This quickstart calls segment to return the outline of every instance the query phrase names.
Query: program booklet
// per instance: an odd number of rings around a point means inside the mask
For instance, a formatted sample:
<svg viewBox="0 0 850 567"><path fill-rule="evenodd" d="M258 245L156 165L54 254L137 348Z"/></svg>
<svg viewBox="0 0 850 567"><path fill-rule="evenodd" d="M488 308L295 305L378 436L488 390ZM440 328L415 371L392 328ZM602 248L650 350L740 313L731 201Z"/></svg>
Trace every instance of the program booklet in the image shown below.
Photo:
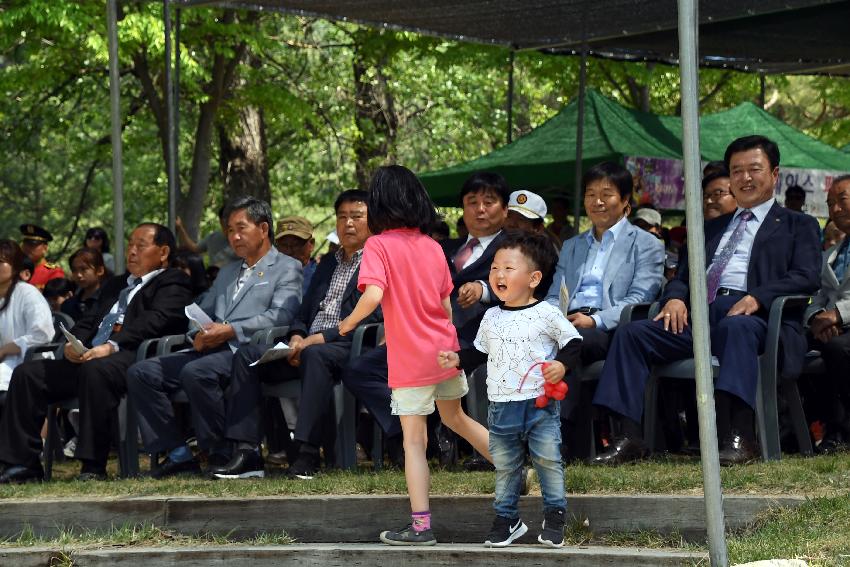
<svg viewBox="0 0 850 567"><path fill-rule="evenodd" d="M261 358L249 365L251 367L286 357L289 351L291 350L289 346L283 342L279 342L264 353Z"/></svg>

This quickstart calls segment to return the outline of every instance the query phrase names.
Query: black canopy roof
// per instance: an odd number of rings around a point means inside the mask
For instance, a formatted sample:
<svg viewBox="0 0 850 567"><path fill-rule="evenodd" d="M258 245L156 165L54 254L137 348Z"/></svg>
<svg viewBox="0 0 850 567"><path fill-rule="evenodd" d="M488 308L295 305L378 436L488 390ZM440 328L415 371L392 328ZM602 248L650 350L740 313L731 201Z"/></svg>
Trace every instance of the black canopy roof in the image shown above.
<svg viewBox="0 0 850 567"><path fill-rule="evenodd" d="M557 53L576 52L586 45L592 55L625 59L652 60L675 63L678 57L677 8L674 0L280 0L173 0L181 6L205 5L260 10L269 10L390 27L465 41L502 45L520 49L542 49ZM850 76L850 0L701 0L699 4L700 30L699 45L702 65L772 73L830 73Z"/></svg>

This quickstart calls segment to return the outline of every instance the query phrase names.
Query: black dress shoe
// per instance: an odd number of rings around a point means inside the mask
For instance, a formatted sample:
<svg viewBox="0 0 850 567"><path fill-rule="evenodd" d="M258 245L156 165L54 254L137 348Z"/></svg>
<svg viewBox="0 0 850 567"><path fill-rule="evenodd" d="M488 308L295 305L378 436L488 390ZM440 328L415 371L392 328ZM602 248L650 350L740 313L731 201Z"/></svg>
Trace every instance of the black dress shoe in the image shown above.
<svg viewBox="0 0 850 567"><path fill-rule="evenodd" d="M89 471L85 472L81 472L76 479L81 482L98 481L104 481L108 478L106 472L96 472Z"/></svg>
<svg viewBox="0 0 850 567"><path fill-rule="evenodd" d="M828 431L821 441L814 447L814 452L818 455L830 455L848 451L848 446L845 441L844 437L840 431Z"/></svg>
<svg viewBox="0 0 850 567"><path fill-rule="evenodd" d="M0 484L20 484L34 482L42 482L44 479L44 472L40 465L36 468L27 467L15 465L11 465L5 468L0 478Z"/></svg>
<svg viewBox="0 0 850 567"><path fill-rule="evenodd" d="M495 469L494 465L488 461L483 457L479 455L475 455L466 459L463 463L463 468L468 471L472 472L477 471L494 471Z"/></svg>
<svg viewBox="0 0 850 567"><path fill-rule="evenodd" d="M166 459L160 463L156 469L150 472L150 478L159 479L180 475L201 475L201 470L198 459L193 458L187 461L179 462L175 462L166 456Z"/></svg>
<svg viewBox="0 0 850 567"><path fill-rule="evenodd" d="M636 438L623 437L615 440L613 445L607 450L589 461L589 464L596 465L618 465L641 460L649 456L649 451L642 439Z"/></svg>
<svg viewBox="0 0 850 567"><path fill-rule="evenodd" d="M719 461L721 466L728 466L748 463L756 460L760 458L760 454L759 447L753 442L735 433L724 443L719 453Z"/></svg>
<svg viewBox="0 0 850 567"><path fill-rule="evenodd" d="M311 480L318 473L320 464L318 453L300 451L295 461L287 471L288 478L296 478L304 480Z"/></svg>
<svg viewBox="0 0 850 567"><path fill-rule="evenodd" d="M266 462L270 464L282 466L289 464L288 456L285 450L280 451L268 454L266 458Z"/></svg>
<svg viewBox="0 0 850 567"><path fill-rule="evenodd" d="M263 478L265 475L264 468L265 464L261 455L253 449L244 449L242 450L237 450L231 460L226 464L222 466L210 467L207 471L214 477L220 479L230 479Z"/></svg>

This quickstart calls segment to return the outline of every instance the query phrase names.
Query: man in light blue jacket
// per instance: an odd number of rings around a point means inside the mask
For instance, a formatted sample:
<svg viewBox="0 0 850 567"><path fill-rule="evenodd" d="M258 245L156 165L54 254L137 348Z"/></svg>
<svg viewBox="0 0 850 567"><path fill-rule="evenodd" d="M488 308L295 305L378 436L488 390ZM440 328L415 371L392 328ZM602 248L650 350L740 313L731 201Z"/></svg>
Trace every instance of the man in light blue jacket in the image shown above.
<svg viewBox="0 0 850 567"><path fill-rule="evenodd" d="M664 245L655 236L632 225L628 220L633 183L632 175L620 164L606 162L595 165L585 173L582 180L585 210L592 223L592 228L566 241L561 250L554 278L545 300L560 305L562 284L566 291L567 316L582 336L582 364L586 365L605 358L611 338L617 327L622 310L627 305L654 301L661 288L663 277ZM578 405L589 408L589 401L581 402L581 383L574 371L566 376L570 393L561 404L562 420L574 422L578 421L574 414ZM568 427L566 439L577 439L576 427Z"/></svg>

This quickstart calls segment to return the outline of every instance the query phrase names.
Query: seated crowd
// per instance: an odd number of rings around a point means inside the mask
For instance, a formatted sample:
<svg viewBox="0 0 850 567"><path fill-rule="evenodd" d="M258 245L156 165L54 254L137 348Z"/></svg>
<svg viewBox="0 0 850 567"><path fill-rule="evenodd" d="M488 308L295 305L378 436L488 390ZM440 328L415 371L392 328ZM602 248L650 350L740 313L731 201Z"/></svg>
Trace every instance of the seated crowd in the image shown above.
<svg viewBox="0 0 850 567"><path fill-rule="evenodd" d="M126 272L117 275L105 230L88 229L82 246L69 256L70 277L45 259L52 235L34 224L21 225L22 242L0 241L0 484L42 480L43 427L50 404L76 397L78 404L65 421L68 454L81 461L80 480L106 479L106 462L116 436L118 406L124 398L136 416L145 452L161 456L150 473L153 478L204 473L220 479L262 477L267 463L288 463L288 475L309 480L332 458L336 425L333 407L335 386L342 383L381 431L392 462L402 462L401 422L391 409L386 345L374 337L352 358L353 335L339 333L340 322L350 316L362 294L357 284L363 250L370 235L366 191L346 190L334 202L338 245L317 260L311 222L291 215L274 222L269 204L252 197L237 198L219 211L221 229L195 244L178 219L176 236L156 222L137 225L126 243ZM647 457L649 443L643 437L645 388L655 365L693 357L688 258L684 227L663 228L661 214L650 206L632 209L634 179L622 165L605 161L585 171L581 188L590 229L571 236L563 199L557 199L555 223L546 227L547 205L541 196L526 190L511 191L500 174L474 173L459 190L461 238L450 239L443 220L430 233L442 248L451 278L451 315L461 349L473 349L485 311L500 301L489 280L495 253L512 232L541 233L558 264L543 277L534 296L561 310L581 337L577 366L566 373L569 393L560 408L564 458L590 458L593 443L601 447L592 464L619 464ZM733 140L722 161L709 163L702 179L707 290L712 354L719 360L715 397L721 464L745 463L759 456L755 417L760 355L764 351L769 310L777 297L793 295L813 296L805 315L782 320L780 366L786 375L800 375L807 351L819 351L827 371L804 388L808 422L819 422L818 450L841 450L850 435L848 372L850 368L850 253L845 235L850 229L850 174L834 179L828 193L829 224L822 237L816 219L775 202L780 156L778 145L760 135ZM696 443L693 387L663 400L674 407L668 451ZM144 340L185 333L185 346L180 352L137 361L137 351ZM54 357L27 356L31 348L65 337L53 323L67 322L71 334L87 348L81 353L68 341ZM255 365L272 345L253 340L256 334L279 326L289 349L284 357ZM432 438L443 463L457 455L457 437L432 419ZM267 402L262 386L299 380L300 397ZM658 304L654 317L627 316L632 306ZM466 375L481 374L479 357L460 357ZM582 383L582 367L602 366L598 381ZM207 319L189 324L186 307L194 304ZM383 316L379 308L361 324L381 323ZM594 440L590 436L594 419L601 425ZM210 268L205 268L201 253L209 254ZM483 379L469 384L483 392ZM182 395L189 404L174 403Z"/></svg>

